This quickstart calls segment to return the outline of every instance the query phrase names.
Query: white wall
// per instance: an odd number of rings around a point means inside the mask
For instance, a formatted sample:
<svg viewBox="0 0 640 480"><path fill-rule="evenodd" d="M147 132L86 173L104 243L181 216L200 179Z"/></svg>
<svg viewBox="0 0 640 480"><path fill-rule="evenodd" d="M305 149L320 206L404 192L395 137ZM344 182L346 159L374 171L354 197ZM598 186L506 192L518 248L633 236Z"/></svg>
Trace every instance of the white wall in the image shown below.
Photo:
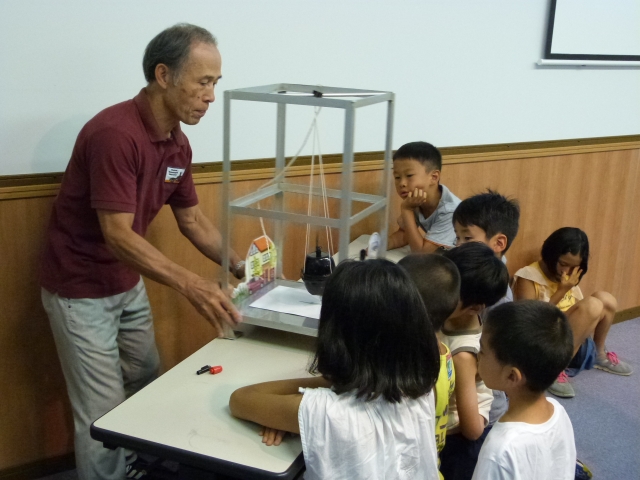
<svg viewBox="0 0 640 480"><path fill-rule="evenodd" d="M640 134L640 69L547 69L534 66L542 54L547 25L547 2L502 0L413 1L347 0L181 0L0 0L0 175L64 171L77 133L85 122L103 108L134 96L144 84L140 63L146 43L163 28L182 21L203 25L218 37L223 58L223 77L217 93L220 100L222 90L282 82L315 84L395 91L397 95L394 147L419 138L441 146L466 145L632 134ZM275 106L234 102L232 157L243 159L275 156ZM198 126L184 128L193 146L195 162L219 161L222 153L222 102L217 102ZM384 110L374 105L358 113L356 149L362 151L383 149ZM342 151L341 112L322 111L322 152L331 153ZM310 108L291 108L287 138L288 155L296 151L312 117Z"/></svg>

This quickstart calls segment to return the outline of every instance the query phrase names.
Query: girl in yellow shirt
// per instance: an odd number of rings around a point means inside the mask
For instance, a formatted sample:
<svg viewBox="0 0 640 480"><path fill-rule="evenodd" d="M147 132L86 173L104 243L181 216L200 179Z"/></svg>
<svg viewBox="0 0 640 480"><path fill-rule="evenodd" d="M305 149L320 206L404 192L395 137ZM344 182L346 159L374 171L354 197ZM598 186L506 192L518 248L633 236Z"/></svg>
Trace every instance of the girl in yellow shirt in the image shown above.
<svg viewBox="0 0 640 480"><path fill-rule="evenodd" d="M567 370L563 372L549 389L550 393L563 397L572 397L576 394L567 376L574 376L582 370L594 367L617 375L629 375L633 372L629 364L619 360L615 352L607 351L605 345L606 338L617 308L617 301L609 292L599 291L585 298L578 284L588 270L589 246L587 234L578 228L564 227L554 232L544 241L541 252L541 260L521 269L516 272L514 282L514 295L516 299L536 299L557 305L559 309L565 312L571 326L574 339L574 356Z"/></svg>

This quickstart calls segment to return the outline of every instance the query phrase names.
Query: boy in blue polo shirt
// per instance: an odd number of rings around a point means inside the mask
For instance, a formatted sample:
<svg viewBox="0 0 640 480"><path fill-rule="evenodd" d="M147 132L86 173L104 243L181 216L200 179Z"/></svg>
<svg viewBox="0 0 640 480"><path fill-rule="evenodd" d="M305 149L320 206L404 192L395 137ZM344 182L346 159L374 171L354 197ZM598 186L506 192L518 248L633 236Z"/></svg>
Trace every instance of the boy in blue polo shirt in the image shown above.
<svg viewBox="0 0 640 480"><path fill-rule="evenodd" d="M393 158L393 171L396 190L402 199L400 216L398 220L399 229L389 237L388 250L410 245L411 252L433 253L439 250L455 247L455 234L452 222L452 215L460 201L446 186L439 184L442 165L441 155L437 148L428 143L419 141L405 144L396 151Z"/></svg>

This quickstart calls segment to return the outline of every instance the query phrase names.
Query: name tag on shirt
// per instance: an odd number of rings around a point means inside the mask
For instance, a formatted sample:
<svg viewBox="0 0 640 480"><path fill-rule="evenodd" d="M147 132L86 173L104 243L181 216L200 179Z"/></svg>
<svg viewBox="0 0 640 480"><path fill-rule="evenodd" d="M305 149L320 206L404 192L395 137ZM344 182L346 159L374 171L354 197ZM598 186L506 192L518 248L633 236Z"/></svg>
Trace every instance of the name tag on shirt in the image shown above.
<svg viewBox="0 0 640 480"><path fill-rule="evenodd" d="M167 167L165 179L165 183L179 183L185 172L184 167L183 169L172 167Z"/></svg>

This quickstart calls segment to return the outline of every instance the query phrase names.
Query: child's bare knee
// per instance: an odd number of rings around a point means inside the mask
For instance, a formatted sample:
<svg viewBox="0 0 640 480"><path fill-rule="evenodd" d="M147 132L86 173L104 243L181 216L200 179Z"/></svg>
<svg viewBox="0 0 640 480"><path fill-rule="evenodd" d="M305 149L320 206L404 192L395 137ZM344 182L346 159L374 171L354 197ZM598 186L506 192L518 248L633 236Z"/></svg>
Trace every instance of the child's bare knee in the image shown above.
<svg viewBox="0 0 640 480"><path fill-rule="evenodd" d="M607 292L603 291L598 291L591 296L600 300L603 304L604 309L610 312L616 313L617 309L618 303L615 297L611 294Z"/></svg>
<svg viewBox="0 0 640 480"><path fill-rule="evenodd" d="M578 309L583 310L587 316L595 321L599 320L601 317L603 312L604 306L603 302L600 299L593 296L590 296L583 300L577 304Z"/></svg>

